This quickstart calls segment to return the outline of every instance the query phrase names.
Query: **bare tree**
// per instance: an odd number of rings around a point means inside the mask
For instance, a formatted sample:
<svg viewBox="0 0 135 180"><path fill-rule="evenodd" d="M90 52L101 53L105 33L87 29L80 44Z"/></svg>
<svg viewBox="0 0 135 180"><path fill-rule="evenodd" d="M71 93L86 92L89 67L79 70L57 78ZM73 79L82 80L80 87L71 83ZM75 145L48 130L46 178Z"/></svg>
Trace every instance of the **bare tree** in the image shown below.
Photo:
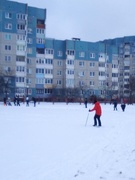
<svg viewBox="0 0 135 180"><path fill-rule="evenodd" d="M135 97L135 76L130 76L129 81L129 83L128 83L123 87L126 88L129 94L129 99L130 103L133 103L133 101Z"/></svg>

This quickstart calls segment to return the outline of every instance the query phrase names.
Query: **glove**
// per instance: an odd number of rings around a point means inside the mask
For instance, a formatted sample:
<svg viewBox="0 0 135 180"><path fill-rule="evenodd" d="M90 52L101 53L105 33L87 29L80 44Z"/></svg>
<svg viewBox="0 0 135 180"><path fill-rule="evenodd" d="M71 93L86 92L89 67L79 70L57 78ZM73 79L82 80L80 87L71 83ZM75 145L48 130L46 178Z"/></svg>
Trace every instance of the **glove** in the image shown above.
<svg viewBox="0 0 135 180"><path fill-rule="evenodd" d="M91 112L91 110L88 111Z"/></svg>

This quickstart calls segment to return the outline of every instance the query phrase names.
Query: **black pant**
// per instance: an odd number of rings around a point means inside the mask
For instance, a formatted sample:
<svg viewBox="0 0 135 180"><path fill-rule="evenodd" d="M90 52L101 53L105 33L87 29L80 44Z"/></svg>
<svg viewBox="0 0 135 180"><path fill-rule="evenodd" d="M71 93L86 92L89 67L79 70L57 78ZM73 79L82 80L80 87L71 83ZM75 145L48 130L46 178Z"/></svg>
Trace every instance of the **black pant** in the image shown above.
<svg viewBox="0 0 135 180"><path fill-rule="evenodd" d="M121 107L124 112L125 110L126 105L124 104L122 104Z"/></svg>
<svg viewBox="0 0 135 180"><path fill-rule="evenodd" d="M94 124L96 127L97 123L97 119L98 121L98 125L101 126L101 124L100 115L95 115L94 118Z"/></svg>

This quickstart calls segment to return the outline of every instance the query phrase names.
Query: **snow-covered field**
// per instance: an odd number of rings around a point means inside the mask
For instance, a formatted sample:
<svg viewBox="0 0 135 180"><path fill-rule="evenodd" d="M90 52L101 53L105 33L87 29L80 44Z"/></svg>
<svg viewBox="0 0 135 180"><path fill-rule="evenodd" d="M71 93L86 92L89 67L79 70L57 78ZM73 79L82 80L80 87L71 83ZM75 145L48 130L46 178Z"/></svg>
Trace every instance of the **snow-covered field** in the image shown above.
<svg viewBox="0 0 135 180"><path fill-rule="evenodd" d="M102 127L93 127L93 120L94 112L90 112L87 127L85 124L88 113L88 109L92 108L93 104L88 104L88 108L86 109L83 104L75 103L66 105L66 103L40 103L34 108L32 102L28 108L24 103L20 107L14 106L4 106L1 102L0 107L0 180L122 180L135 180L135 105L127 105L124 113L118 104L118 111L113 111L113 105L107 104L108 105L101 104L103 113L101 119Z"/></svg>

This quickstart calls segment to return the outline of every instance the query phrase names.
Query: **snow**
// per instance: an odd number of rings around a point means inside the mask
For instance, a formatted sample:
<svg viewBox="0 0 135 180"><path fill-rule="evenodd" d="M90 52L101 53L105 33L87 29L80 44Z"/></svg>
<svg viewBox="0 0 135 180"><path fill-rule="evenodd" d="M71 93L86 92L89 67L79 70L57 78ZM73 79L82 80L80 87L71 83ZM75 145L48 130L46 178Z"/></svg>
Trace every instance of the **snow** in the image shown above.
<svg viewBox="0 0 135 180"><path fill-rule="evenodd" d="M101 104L103 113L102 118L101 116L102 127L93 127L93 120L94 112L89 112L87 111L93 107L93 104L88 104L88 108L84 108L84 104L74 103L69 103L68 105L65 103L48 103L44 102L36 105L35 108L31 102L28 108L25 103L20 106L4 106L1 102L0 107L0 180L122 180L135 180L135 105L127 105L125 112L122 112L120 105L118 105L118 111L113 111L113 105L107 104ZM88 121L86 127L85 124L88 115Z"/></svg>

